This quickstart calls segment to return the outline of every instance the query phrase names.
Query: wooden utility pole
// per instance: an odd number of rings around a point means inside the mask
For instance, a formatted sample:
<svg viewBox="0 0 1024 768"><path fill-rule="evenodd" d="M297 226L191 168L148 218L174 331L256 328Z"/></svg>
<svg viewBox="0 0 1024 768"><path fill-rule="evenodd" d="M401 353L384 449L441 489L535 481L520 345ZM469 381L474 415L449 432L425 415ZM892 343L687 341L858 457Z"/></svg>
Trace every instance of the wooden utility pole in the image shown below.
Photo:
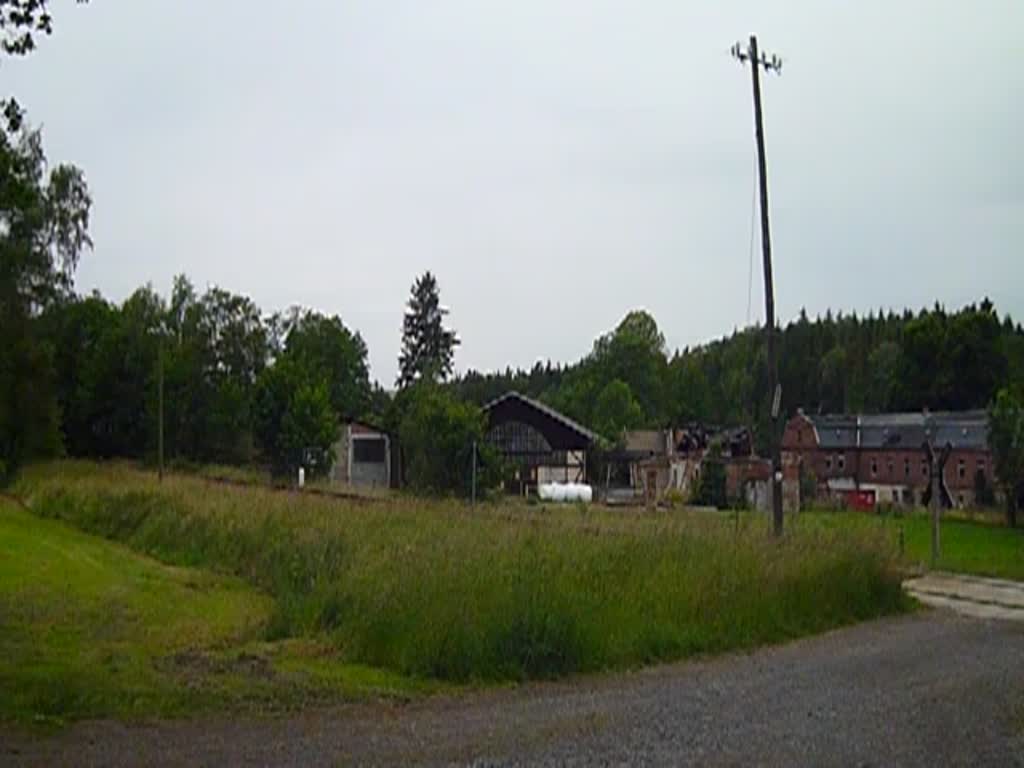
<svg viewBox="0 0 1024 768"><path fill-rule="evenodd" d="M941 454L936 452L930 441L924 444L925 455L928 461L930 476L930 501L929 506L931 514L931 564L932 570L936 568L941 557L941 551L940 530L942 482L945 465L953 447L948 443L943 447Z"/></svg>
<svg viewBox="0 0 1024 768"><path fill-rule="evenodd" d="M472 469L471 492L471 504L475 507L476 501L477 479L477 442L473 440L472 449Z"/></svg>
<svg viewBox="0 0 1024 768"><path fill-rule="evenodd" d="M940 470L935 451L929 445L931 492L930 504L931 518L931 568L936 569L940 557L940 497L941 491Z"/></svg>
<svg viewBox="0 0 1024 768"><path fill-rule="evenodd" d="M163 339L159 340L158 355L158 480L162 482L164 471L164 370L163 347Z"/></svg>
<svg viewBox="0 0 1024 768"><path fill-rule="evenodd" d="M773 531L776 536L782 536L784 523L783 512L781 450L779 423L781 399L775 343L775 316L769 214L767 172L760 86L760 68L780 74L782 63L778 57L759 53L756 35L752 35L745 50L739 42L732 49L732 55L742 63L749 61L751 65L760 188L760 204L766 313L765 323L771 416L771 437Z"/></svg>

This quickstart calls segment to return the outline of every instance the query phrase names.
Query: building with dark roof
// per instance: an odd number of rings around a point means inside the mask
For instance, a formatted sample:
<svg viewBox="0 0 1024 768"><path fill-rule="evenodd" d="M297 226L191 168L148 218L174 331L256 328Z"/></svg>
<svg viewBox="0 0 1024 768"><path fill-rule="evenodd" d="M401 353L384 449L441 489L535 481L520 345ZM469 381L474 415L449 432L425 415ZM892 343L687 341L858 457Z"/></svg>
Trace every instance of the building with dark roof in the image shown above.
<svg viewBox="0 0 1024 768"><path fill-rule="evenodd" d="M598 439L595 433L547 405L514 391L510 391L482 407L488 421L486 439L516 470L510 491L521 492L535 488L539 483L562 482L587 482L587 455Z"/></svg>
<svg viewBox="0 0 1024 768"><path fill-rule="evenodd" d="M787 501L791 503L799 496L799 477L814 477L820 495L857 499L872 504L880 503L923 504L930 496L930 467L925 445L932 445L938 452L948 445L950 453L941 480L942 501L947 505L973 506L979 478L991 488L994 484L992 462L988 445L988 417L985 411L947 412L920 412L865 415L810 415L800 412L787 423L782 443Z"/></svg>

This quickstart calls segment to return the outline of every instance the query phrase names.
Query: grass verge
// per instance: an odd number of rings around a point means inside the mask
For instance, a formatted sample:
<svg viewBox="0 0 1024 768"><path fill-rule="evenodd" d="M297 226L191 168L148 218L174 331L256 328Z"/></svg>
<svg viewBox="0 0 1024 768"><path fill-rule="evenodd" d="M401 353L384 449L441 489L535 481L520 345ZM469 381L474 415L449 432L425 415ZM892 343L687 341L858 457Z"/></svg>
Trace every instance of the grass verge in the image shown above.
<svg viewBox="0 0 1024 768"><path fill-rule="evenodd" d="M397 498L370 505L241 487L213 487L195 478L173 477L158 485L154 476L124 466L67 462L36 467L22 476L15 489L37 514L62 520L173 564L206 567L239 577L271 595L275 601L263 635L265 641L297 640L327 644L339 659L405 677L466 681L502 681L550 677L742 648L789 639L906 608L891 542L876 530L836 531L823 526L799 528L781 541L772 540L762 519L748 518L735 530L729 517L696 513L654 516L605 512L589 508L467 507L461 504Z"/></svg>
<svg viewBox="0 0 1024 768"><path fill-rule="evenodd" d="M941 556L937 567L942 570L1024 581L1024 528L1013 529L992 520L945 519L941 521L940 538ZM898 540L900 528L904 531L905 549L904 560L910 566L930 565L930 518L926 512L916 511L903 517L881 516L849 511L841 512L802 513L800 519L806 524L820 524L831 529L884 531L887 538L894 542Z"/></svg>

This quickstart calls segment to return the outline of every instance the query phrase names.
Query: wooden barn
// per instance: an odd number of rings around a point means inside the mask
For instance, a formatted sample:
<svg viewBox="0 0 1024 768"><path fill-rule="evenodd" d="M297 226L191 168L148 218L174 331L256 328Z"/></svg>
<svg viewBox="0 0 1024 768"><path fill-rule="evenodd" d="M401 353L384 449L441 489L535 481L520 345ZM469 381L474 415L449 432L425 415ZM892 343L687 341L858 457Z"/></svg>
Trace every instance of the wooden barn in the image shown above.
<svg viewBox="0 0 1024 768"><path fill-rule="evenodd" d="M587 457L598 438L593 432L545 404L511 390L483 407L488 420L486 439L515 469L515 475L508 492L523 493L534 491L539 483L563 482L588 483Z"/></svg>

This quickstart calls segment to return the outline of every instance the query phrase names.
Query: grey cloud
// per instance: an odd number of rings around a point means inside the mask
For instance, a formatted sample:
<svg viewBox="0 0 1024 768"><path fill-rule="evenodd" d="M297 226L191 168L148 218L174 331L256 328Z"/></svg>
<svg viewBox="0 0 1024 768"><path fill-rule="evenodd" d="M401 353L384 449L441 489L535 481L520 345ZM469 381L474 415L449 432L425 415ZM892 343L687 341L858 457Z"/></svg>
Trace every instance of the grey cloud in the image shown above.
<svg viewBox="0 0 1024 768"><path fill-rule="evenodd" d="M160 3L99 0L84 7L56 6L56 33L32 58L3 64L4 83L43 125L49 157L82 165L94 190L96 251L82 260L78 284L119 299L147 280L167 291L176 272L250 294L266 310L301 303L338 313L368 339L374 375L386 384L394 380L403 302L416 273L435 270L463 341L458 368L528 365L536 359L575 360L629 309L642 306L654 312L672 347L704 341L746 323L753 152L749 76L727 56L731 43L757 30L764 46L787 58L782 77L764 82L779 313L785 320L805 306L812 312L969 301L988 293L1002 309L1024 316L1024 274L1019 245L1024 234L1024 156L1017 149L1024 81L1017 67L1024 6L1014 2L714 3L576 1L301 2L255 6L237 1ZM761 318L760 273L755 270L753 320Z"/></svg>

